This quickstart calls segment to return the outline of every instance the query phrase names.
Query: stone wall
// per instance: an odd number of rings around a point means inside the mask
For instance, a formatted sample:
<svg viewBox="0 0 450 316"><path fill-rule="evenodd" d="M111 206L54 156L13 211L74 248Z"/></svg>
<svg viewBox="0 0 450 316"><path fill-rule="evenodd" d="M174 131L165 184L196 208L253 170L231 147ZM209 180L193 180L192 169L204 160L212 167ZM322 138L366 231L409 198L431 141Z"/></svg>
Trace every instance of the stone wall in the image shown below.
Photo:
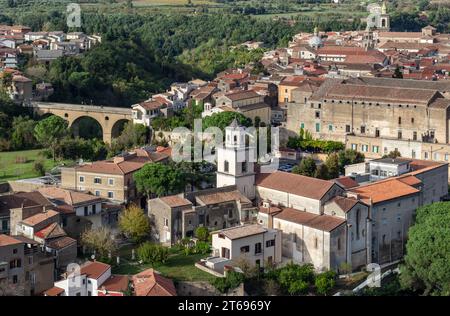
<svg viewBox="0 0 450 316"><path fill-rule="evenodd" d="M244 287L243 282L241 285L225 294L220 293L215 287L207 282L200 281L198 282L190 282L184 281L186 282L179 282L176 284L177 292L177 296L245 296Z"/></svg>

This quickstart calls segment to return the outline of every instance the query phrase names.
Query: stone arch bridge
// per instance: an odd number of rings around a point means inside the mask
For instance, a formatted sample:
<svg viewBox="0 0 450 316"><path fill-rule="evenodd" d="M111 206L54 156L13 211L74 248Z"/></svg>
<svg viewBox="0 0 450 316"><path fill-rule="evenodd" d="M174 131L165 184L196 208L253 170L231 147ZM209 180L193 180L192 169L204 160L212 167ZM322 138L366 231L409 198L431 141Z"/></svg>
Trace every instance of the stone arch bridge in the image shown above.
<svg viewBox="0 0 450 316"><path fill-rule="evenodd" d="M73 129L75 134L77 134L77 124L82 118L87 117L91 118L97 121L102 129L104 143L111 143L112 138L118 137L120 133L120 129L123 125L123 122L132 121L132 112L131 108L111 107L60 103L40 102L32 102L31 106L34 114L42 116L48 114L52 114L60 117L68 121L69 125Z"/></svg>

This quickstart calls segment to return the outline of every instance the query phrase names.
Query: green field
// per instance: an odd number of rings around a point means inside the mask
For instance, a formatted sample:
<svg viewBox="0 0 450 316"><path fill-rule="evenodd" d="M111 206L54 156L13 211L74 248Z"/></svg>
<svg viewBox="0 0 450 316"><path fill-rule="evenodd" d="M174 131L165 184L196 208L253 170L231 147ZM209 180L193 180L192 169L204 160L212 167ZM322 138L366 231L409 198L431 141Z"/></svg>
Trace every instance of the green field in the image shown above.
<svg viewBox="0 0 450 316"><path fill-rule="evenodd" d="M163 275L176 281L212 281L215 277L208 273L196 268L194 264L207 256L203 254L186 255L184 253L178 252L174 254L171 254L165 263L154 267L153 268L158 271ZM113 267L113 273L118 274L135 274L152 267L149 263L140 265L136 263L122 263L121 265Z"/></svg>
<svg viewBox="0 0 450 316"><path fill-rule="evenodd" d="M63 164L67 164L71 161L59 161L55 162L51 159L47 159L39 154L44 150L40 149L36 150L32 150L11 152L0 152L0 183L6 182L12 180L22 179L35 177L39 176L33 169L34 162L39 160L44 162L45 167L47 172L54 167Z"/></svg>

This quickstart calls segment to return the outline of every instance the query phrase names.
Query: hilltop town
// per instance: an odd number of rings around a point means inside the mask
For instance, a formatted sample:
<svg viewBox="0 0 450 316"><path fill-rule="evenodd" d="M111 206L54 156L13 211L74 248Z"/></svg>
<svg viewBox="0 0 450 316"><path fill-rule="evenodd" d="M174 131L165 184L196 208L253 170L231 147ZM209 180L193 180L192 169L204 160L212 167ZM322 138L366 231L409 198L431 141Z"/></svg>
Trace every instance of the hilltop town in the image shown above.
<svg viewBox="0 0 450 316"><path fill-rule="evenodd" d="M429 24L416 32L392 32L389 6L383 1L374 26L359 30L325 31L316 26L313 31L296 33L283 47L272 47L255 38L233 46L228 50L259 58L215 73L213 78L201 76L171 82L168 88L141 97L127 88L142 85L137 75L125 82L113 83L113 92L91 78L85 68L94 58L88 54L104 47L113 35L37 30L21 25L0 25L0 69L2 97L0 112L0 295L41 296L119 296L372 295L370 273L378 269L379 289L396 282L402 285L395 294L416 295L421 292L448 296L447 274L433 286L418 273L408 258L417 249L410 245L430 217L448 227L450 131L450 35ZM86 96L115 101L120 94L119 104L97 104ZM408 288L401 276L414 275L415 285ZM122 61L130 72L139 73L135 63ZM66 84L61 78L69 66L74 67ZM70 102L62 95L68 91L81 102ZM448 231L444 229L435 237L449 240ZM424 249L435 245L422 240ZM90 94L96 86L102 92ZM263 144L264 134L270 140ZM199 151L204 155L194 160Z"/></svg>

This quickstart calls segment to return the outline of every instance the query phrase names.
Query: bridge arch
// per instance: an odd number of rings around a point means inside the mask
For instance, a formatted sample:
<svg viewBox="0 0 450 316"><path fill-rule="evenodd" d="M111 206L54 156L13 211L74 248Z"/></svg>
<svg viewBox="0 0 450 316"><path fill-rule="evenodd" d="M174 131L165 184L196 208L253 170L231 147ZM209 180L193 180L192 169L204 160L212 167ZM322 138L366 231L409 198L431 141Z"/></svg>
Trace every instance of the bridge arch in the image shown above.
<svg viewBox="0 0 450 316"><path fill-rule="evenodd" d="M74 136L78 136L82 138L88 139L92 138L103 139L103 129L101 123L96 120L90 116L80 116L71 122L70 128Z"/></svg>
<svg viewBox="0 0 450 316"><path fill-rule="evenodd" d="M70 127L74 126L74 129L83 117L88 117L98 122L103 132L103 141L106 143L110 143L112 138L118 136L123 128L124 123L127 121L132 121L132 117L131 108L125 108L109 107L85 105L44 102L33 102L32 105L34 113L41 116L44 115L56 115L67 120Z"/></svg>

